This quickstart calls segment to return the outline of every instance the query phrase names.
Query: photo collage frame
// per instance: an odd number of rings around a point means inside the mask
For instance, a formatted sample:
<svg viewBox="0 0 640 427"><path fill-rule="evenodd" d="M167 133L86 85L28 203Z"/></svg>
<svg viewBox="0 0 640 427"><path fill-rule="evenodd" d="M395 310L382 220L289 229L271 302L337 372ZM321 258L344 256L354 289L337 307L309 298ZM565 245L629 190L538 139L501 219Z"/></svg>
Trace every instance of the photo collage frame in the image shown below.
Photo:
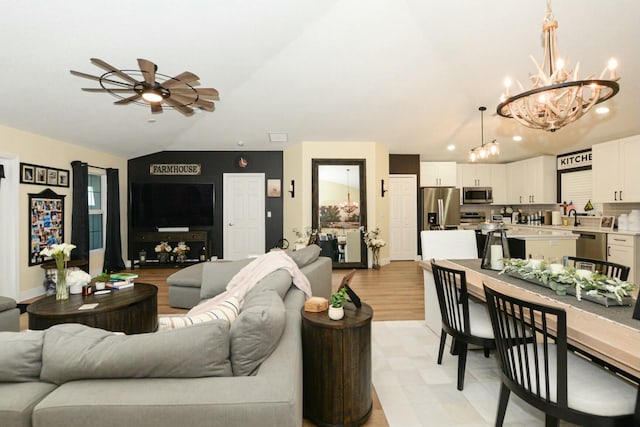
<svg viewBox="0 0 640 427"><path fill-rule="evenodd" d="M51 260L51 257L45 257L39 254L45 248L50 245L63 243L64 235L64 196L56 194L52 189L47 189L42 192L35 194L29 194L29 265L37 265Z"/></svg>

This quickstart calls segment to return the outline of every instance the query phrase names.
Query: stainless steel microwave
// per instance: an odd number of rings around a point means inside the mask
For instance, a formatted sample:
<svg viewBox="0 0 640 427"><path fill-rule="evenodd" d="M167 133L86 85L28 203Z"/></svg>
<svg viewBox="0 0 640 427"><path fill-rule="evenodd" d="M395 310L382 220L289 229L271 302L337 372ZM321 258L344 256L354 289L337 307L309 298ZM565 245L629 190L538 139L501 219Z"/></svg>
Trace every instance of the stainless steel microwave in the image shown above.
<svg viewBox="0 0 640 427"><path fill-rule="evenodd" d="M493 203L492 191L492 187L463 187L462 191L463 193L463 204L488 204Z"/></svg>

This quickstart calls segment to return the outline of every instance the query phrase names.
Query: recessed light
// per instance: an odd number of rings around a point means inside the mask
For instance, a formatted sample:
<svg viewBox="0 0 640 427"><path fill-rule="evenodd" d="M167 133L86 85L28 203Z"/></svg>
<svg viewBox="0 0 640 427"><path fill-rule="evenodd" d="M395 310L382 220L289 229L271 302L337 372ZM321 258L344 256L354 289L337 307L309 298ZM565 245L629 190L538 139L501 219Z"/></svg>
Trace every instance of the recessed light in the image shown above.
<svg viewBox="0 0 640 427"><path fill-rule="evenodd" d="M451 144L447 146L447 150L450 151L456 150L454 149L456 148L455 145Z"/></svg>
<svg viewBox="0 0 640 427"><path fill-rule="evenodd" d="M518 135L513 136L513 141L518 142L522 141L522 136Z"/></svg>
<svg viewBox="0 0 640 427"><path fill-rule="evenodd" d="M245 141L239 140L237 143L238 146L244 146L245 143L243 142Z"/></svg>
<svg viewBox="0 0 640 427"><path fill-rule="evenodd" d="M610 109L609 108L605 106L601 106L601 107L596 108L596 110L595 110L597 114L605 114L609 113Z"/></svg>
<svg viewBox="0 0 640 427"><path fill-rule="evenodd" d="M147 122L150 123L156 123L157 121L157 120L153 118L151 118L147 119Z"/></svg>

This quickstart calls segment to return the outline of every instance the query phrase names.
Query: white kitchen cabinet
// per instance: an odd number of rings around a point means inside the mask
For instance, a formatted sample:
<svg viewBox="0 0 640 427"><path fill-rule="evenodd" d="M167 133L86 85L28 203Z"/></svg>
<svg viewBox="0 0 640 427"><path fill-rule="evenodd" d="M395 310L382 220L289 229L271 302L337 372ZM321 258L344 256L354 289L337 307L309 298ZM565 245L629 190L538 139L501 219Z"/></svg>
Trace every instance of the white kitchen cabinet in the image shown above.
<svg viewBox="0 0 640 427"><path fill-rule="evenodd" d="M507 184L507 164L490 164L491 174L491 185L493 192L493 205L504 205L509 203L508 199Z"/></svg>
<svg viewBox="0 0 640 427"><path fill-rule="evenodd" d="M455 187L457 183L457 171L455 162L420 162L420 187L439 186L448 186Z"/></svg>
<svg viewBox="0 0 640 427"><path fill-rule="evenodd" d="M631 203L640 202L640 155L640 136L635 136L593 145L592 149L593 159L592 169L593 189L593 198L595 202L618 203Z"/></svg>
<svg viewBox="0 0 640 427"><path fill-rule="evenodd" d="M514 204L556 204L557 183L556 160L554 156L541 156L507 164L507 176L508 178L507 187L509 203Z"/></svg>
<svg viewBox="0 0 640 427"><path fill-rule="evenodd" d="M631 283L636 283L636 277L640 279L640 273L637 272L640 267L640 261L637 255L640 250L640 238L632 235L625 235L617 233L608 233L607 238L607 261L631 267L627 281Z"/></svg>
<svg viewBox="0 0 640 427"><path fill-rule="evenodd" d="M463 164L458 166L458 173L462 175L458 177L458 181L460 182L462 187L492 187L491 164Z"/></svg>

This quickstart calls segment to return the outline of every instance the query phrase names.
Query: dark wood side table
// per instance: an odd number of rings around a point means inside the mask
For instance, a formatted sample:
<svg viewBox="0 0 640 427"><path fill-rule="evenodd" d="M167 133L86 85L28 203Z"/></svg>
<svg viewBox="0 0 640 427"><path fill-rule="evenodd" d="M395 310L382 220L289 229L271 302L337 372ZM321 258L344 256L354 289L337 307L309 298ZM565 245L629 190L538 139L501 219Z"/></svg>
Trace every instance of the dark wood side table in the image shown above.
<svg viewBox="0 0 640 427"><path fill-rule="evenodd" d="M304 378L304 417L320 426L359 426L367 420L371 413L372 407L371 360L372 356L371 345L371 325L373 310L369 305L363 303L359 310L349 302L345 307L345 317L337 321L329 319L327 312L314 313L302 311L303 370Z"/></svg>
<svg viewBox="0 0 640 427"><path fill-rule="evenodd" d="M54 295L44 297L28 305L29 329L40 330L45 329L51 326L64 323L79 323L98 328L130 334L152 332L157 329L157 287L151 284L135 283L134 287L120 290L114 290L104 295L70 295L68 300L57 301ZM98 307L88 310L77 310L81 305L99 303Z"/></svg>

